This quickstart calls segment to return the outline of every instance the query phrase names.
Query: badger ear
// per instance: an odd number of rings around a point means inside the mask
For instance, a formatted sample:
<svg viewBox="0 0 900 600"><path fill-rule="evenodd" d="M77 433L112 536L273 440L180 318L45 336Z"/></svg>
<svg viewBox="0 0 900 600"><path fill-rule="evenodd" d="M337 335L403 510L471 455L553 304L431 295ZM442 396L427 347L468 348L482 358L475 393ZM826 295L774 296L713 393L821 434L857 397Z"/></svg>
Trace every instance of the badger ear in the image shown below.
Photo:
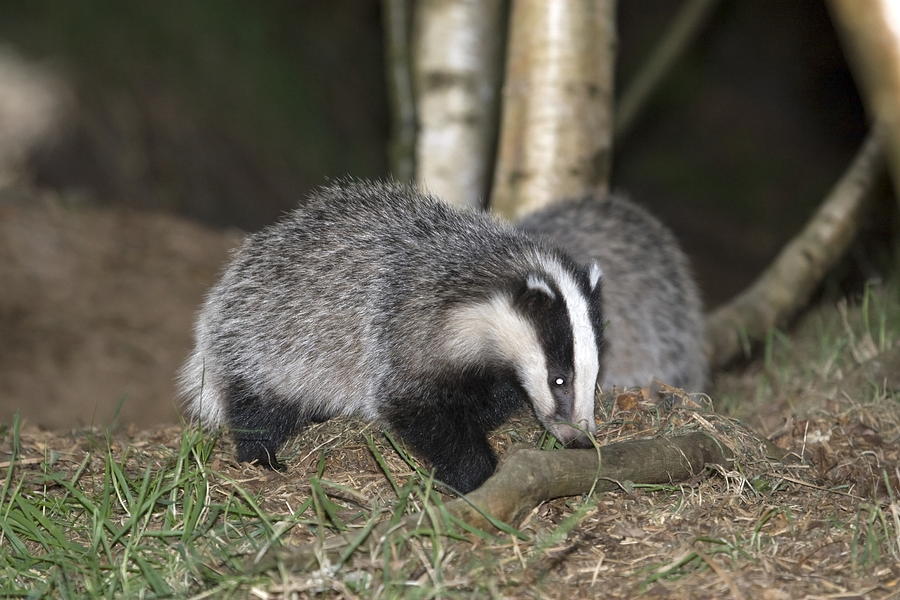
<svg viewBox="0 0 900 600"><path fill-rule="evenodd" d="M556 295L547 280L541 276L536 274L530 274L526 276L525 283L525 293L536 293L544 295L551 300L556 300Z"/></svg>
<svg viewBox="0 0 900 600"><path fill-rule="evenodd" d="M602 283L603 275L602 269L596 261L593 261L587 265L587 275L589 287L592 293L599 291Z"/></svg>
<svg viewBox="0 0 900 600"><path fill-rule="evenodd" d="M550 283L543 275L535 274L528 274L518 285L518 289L515 293L514 300L514 304L521 312L538 314L544 311L553 303L557 300L557 295Z"/></svg>

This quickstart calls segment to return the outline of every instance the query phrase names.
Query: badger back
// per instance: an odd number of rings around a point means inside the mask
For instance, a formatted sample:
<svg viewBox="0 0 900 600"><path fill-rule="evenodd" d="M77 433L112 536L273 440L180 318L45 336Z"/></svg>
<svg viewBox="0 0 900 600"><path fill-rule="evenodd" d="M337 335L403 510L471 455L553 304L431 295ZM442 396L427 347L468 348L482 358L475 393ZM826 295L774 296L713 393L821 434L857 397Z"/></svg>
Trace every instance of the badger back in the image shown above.
<svg viewBox="0 0 900 600"><path fill-rule="evenodd" d="M366 353L374 376L369 407L376 413L385 395L412 390L433 376L468 376L489 370L512 371L543 425L563 442L590 443L584 432L595 432L594 401L602 348L600 289L601 272L594 264L582 268L565 254L480 211L457 210L408 186L389 183L343 182L338 186L323 189L303 211L318 210L317 220L346 221L345 235L354 239L347 253L368 264L358 266L358 274L368 279L353 302L364 302Z"/></svg>
<svg viewBox="0 0 900 600"><path fill-rule="evenodd" d="M398 283L397 278L415 234L410 227L416 216L411 190L395 185L345 181L316 189L299 206L273 225L248 237L235 253L218 283L210 291L196 323L196 348L181 376L189 411L211 426L224 422L227 388L235 385L257 396L294 404L303 414L324 418L351 413L370 419L378 417L376 397L388 365L379 329L388 318L384 299Z"/></svg>
<svg viewBox="0 0 900 600"><path fill-rule="evenodd" d="M217 390L236 380L259 395L299 404L306 412L322 417L354 413L367 418L378 418L386 395L403 395L439 374L468 374L499 368L512 372L544 425L564 441L580 437L562 421L593 431L593 398L599 365L599 270L580 270L568 257L481 213L458 211L405 185L343 180L319 189L279 222L246 240L207 299L197 326L197 345L190 377L199 382L202 364L207 398L195 401L195 410L213 423L222 412ZM196 408L204 400L208 408Z"/></svg>

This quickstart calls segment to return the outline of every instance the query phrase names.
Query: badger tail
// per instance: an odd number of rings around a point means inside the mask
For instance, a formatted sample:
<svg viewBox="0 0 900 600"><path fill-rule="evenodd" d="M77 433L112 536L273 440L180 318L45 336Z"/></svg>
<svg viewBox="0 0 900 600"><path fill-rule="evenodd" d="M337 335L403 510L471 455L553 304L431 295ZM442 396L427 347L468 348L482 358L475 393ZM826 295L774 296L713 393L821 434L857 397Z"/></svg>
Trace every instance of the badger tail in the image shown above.
<svg viewBox="0 0 900 600"><path fill-rule="evenodd" d="M223 388L220 382L205 367L204 355L195 349L180 371L178 377L178 385L184 405L185 412L190 416L192 421L196 421L208 428L216 428L225 424L225 408L223 398Z"/></svg>

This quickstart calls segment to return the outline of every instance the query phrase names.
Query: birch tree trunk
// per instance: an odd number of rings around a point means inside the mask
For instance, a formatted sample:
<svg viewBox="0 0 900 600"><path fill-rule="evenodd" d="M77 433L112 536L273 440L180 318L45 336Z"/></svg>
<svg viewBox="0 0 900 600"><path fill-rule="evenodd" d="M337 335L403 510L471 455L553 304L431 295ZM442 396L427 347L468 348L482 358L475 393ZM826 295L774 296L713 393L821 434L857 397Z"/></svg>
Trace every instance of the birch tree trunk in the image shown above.
<svg viewBox="0 0 900 600"><path fill-rule="evenodd" d="M606 191L609 172L612 141L612 110L615 45L615 0L513 0L502 105L501 128L492 202L492 209L508 218L515 218L541 208L561 198Z"/></svg>
<svg viewBox="0 0 900 600"><path fill-rule="evenodd" d="M896 0L830 0L829 5L847 53L854 68L854 74L873 119L877 120L884 130L886 156L895 187L900 188L900 2Z"/></svg>
<svg viewBox="0 0 900 600"><path fill-rule="evenodd" d="M417 183L454 206L482 207L487 194L496 130L500 58L503 39L503 0L419 0L416 5L414 40L414 83L418 105L419 127L416 145Z"/></svg>

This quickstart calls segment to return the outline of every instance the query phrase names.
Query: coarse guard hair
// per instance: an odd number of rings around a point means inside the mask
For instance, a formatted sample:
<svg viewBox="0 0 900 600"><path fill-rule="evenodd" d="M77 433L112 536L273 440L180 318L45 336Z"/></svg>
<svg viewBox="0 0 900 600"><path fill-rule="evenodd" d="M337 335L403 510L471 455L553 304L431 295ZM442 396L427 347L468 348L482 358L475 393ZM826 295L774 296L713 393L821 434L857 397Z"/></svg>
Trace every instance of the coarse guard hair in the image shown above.
<svg viewBox="0 0 900 600"><path fill-rule="evenodd" d="M540 422L564 444L586 447L595 428L594 401L602 350L600 279L596 265L581 267L560 251L482 213L456 210L406 184L344 180L318 189L282 220L248 238L235 252L219 282L210 291L196 323L196 347L179 377L189 412L208 426L228 425L236 442L238 459L280 468L274 454L286 439L307 424L340 415L353 415L386 423L435 468L437 478L464 493L475 488L491 474L497 462L486 437L519 406L530 405Z"/></svg>
<svg viewBox="0 0 900 600"><path fill-rule="evenodd" d="M686 257L671 232L646 210L618 194L563 201L524 217L518 224L521 229L554 244L582 263L599 265L603 274L602 300L605 320L604 335L605 344L603 387L647 386L655 379L693 392L702 391L707 380L708 366L704 346L704 318L700 296Z"/></svg>

